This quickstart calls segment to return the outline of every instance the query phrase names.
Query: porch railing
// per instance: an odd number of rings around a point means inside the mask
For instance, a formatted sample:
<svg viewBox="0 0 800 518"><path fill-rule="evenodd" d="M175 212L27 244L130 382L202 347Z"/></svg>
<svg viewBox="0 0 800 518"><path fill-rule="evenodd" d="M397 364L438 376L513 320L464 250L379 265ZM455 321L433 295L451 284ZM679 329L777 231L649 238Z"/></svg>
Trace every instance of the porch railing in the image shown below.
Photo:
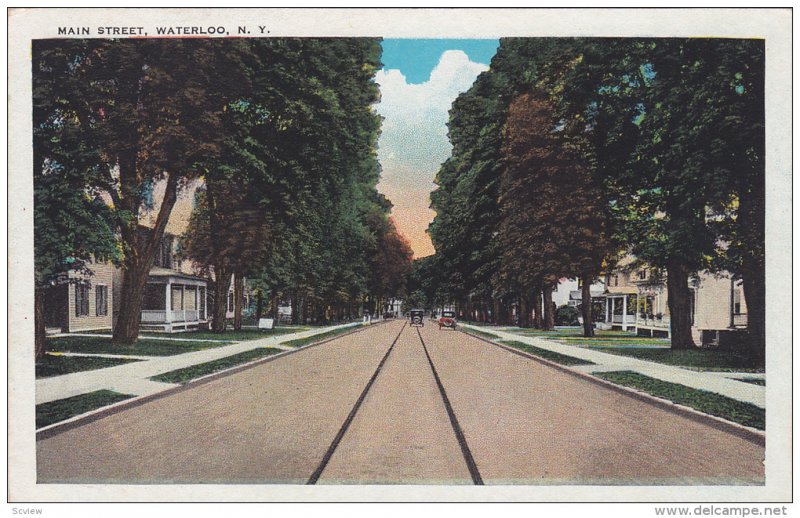
<svg viewBox="0 0 800 518"><path fill-rule="evenodd" d="M166 322L166 310L141 310L141 323L162 323Z"/></svg>
<svg viewBox="0 0 800 518"><path fill-rule="evenodd" d="M197 310L169 310L170 322L194 322L199 321L200 312ZM167 323L167 310L142 310L141 323Z"/></svg>
<svg viewBox="0 0 800 518"><path fill-rule="evenodd" d="M612 322L616 324L620 324L623 323L623 315L613 315L612 318ZM635 324L636 322L636 316L634 315L627 315L627 323L630 324Z"/></svg>
<svg viewBox="0 0 800 518"><path fill-rule="evenodd" d="M746 327L748 322L748 317L747 313L742 313L738 314L733 314L733 321L734 327Z"/></svg>
<svg viewBox="0 0 800 518"><path fill-rule="evenodd" d="M638 326L656 327L668 329L670 326L670 317L655 318L651 318L645 317L640 316L638 322Z"/></svg>

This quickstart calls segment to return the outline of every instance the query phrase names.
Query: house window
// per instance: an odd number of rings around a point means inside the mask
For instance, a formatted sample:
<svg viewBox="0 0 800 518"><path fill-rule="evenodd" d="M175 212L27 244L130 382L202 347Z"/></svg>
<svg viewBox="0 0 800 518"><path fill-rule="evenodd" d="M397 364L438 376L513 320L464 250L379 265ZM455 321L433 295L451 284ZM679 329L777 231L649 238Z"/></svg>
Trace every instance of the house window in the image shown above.
<svg viewBox="0 0 800 518"><path fill-rule="evenodd" d="M80 317L89 316L89 285L75 285L75 316Z"/></svg>
<svg viewBox="0 0 800 518"><path fill-rule="evenodd" d="M228 312L233 312L234 310L234 297L232 292L228 292Z"/></svg>
<svg viewBox="0 0 800 518"><path fill-rule="evenodd" d="M199 310L201 319L205 319L206 315L206 298L205 300L206 295L204 287L199 287Z"/></svg>
<svg viewBox="0 0 800 518"><path fill-rule="evenodd" d="M103 285L97 285L95 293L96 300L95 301L96 312L96 316L108 316L108 290L107 286Z"/></svg>
<svg viewBox="0 0 800 518"><path fill-rule="evenodd" d="M616 274L614 276L613 284L615 287L619 285L619 276L620 275Z"/></svg>
<svg viewBox="0 0 800 518"><path fill-rule="evenodd" d="M173 264L172 255L173 241L171 237L165 235L162 239L154 261L155 266L166 268L172 268Z"/></svg>
<svg viewBox="0 0 800 518"><path fill-rule="evenodd" d="M741 292L739 289L735 289L733 294L734 300L733 299L734 309L734 314L737 314L735 315L741 314Z"/></svg>
<svg viewBox="0 0 800 518"><path fill-rule="evenodd" d="M643 269L638 272L638 276L639 280L645 280L647 277L647 271Z"/></svg>

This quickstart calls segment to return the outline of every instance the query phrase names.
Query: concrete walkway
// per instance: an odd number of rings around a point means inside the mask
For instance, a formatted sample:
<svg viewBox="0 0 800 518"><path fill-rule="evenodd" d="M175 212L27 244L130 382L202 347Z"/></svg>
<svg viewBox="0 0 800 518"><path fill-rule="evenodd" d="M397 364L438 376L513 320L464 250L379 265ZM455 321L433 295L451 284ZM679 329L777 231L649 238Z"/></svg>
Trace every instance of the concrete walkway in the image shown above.
<svg viewBox="0 0 800 518"><path fill-rule="evenodd" d="M610 354L591 349L563 344L552 340L518 334L498 329L468 324L460 324L463 328L487 332L497 335L502 340L514 340L554 352L593 362L595 365L572 366L568 368L587 373L624 370L633 371L657 379L719 394L740 401L750 403L765 409L765 387L732 379L732 377L741 377L764 378L758 374L744 373L731 373L701 372L685 368L648 361L625 356Z"/></svg>
<svg viewBox="0 0 800 518"><path fill-rule="evenodd" d="M276 335L259 339L236 342L230 345L204 350L169 356L146 357L144 360L101 369L79 372L36 380L36 405L103 389L136 396L150 395L172 388L173 384L154 382L148 378L170 371L212 361L262 347L268 347L286 350L295 349L281 344L296 339L309 337L337 329L363 325L359 322L321 328L315 328L291 334Z"/></svg>

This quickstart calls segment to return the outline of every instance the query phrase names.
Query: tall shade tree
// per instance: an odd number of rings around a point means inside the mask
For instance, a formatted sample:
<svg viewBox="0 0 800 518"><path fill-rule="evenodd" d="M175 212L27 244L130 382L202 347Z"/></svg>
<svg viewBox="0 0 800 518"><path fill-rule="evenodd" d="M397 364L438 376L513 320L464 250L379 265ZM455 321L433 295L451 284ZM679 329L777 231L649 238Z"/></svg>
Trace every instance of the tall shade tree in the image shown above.
<svg viewBox="0 0 800 518"><path fill-rule="evenodd" d="M33 40L32 98L34 171L34 252L35 358L40 361L46 352L44 306L46 289L78 280L70 277L69 272L81 273L83 278L92 278L92 260L119 259L112 212L98 197L94 188L102 174L99 167L101 151L93 139L87 139L80 122L78 109L63 101L64 95L79 93L83 85L82 66L96 52L97 42L81 40Z"/></svg>
<svg viewBox="0 0 800 518"><path fill-rule="evenodd" d="M244 43L210 39L105 40L75 48L68 67L63 70L59 81L53 81L49 92L59 109L73 114L79 142L97 147L96 177L91 185L110 200L122 246L124 278L120 296L120 306L113 339L114 344L130 344L137 338L141 316L140 309L147 277L180 189L199 173L198 163L219 151L220 116L224 108L247 84L243 73L245 69L238 56L245 51ZM143 215L150 209L148 201L153 185L163 183L163 196L152 204L155 215L152 228L140 228ZM75 87L67 89L60 84Z"/></svg>
<svg viewBox="0 0 800 518"><path fill-rule="evenodd" d="M763 209L763 128L763 41L704 39L661 39L657 40L612 40L587 43L581 64L575 68L568 97L573 116L586 116L611 193L610 201L634 254L667 273L673 348L693 347L689 280L698 270L718 268L711 260L718 254L732 258L731 271L739 273L735 265L748 256L752 267L745 282L748 305L752 300L756 327L763 319L763 304L756 286L763 285ZM744 247L738 247L734 229L742 230L753 239ZM763 344L763 333L751 332L755 344ZM744 196L744 210L735 209L741 192ZM730 233L720 231L723 221L728 220ZM748 281L753 283L747 296Z"/></svg>

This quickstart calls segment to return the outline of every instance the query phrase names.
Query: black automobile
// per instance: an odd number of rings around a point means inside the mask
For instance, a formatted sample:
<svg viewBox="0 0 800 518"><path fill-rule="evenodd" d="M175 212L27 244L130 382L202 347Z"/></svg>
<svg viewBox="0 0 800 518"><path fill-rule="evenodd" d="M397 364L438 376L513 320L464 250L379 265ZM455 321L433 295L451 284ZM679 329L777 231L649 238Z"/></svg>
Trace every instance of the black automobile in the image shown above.
<svg viewBox="0 0 800 518"><path fill-rule="evenodd" d="M420 309L412 309L409 313L410 326L424 326L424 310Z"/></svg>

